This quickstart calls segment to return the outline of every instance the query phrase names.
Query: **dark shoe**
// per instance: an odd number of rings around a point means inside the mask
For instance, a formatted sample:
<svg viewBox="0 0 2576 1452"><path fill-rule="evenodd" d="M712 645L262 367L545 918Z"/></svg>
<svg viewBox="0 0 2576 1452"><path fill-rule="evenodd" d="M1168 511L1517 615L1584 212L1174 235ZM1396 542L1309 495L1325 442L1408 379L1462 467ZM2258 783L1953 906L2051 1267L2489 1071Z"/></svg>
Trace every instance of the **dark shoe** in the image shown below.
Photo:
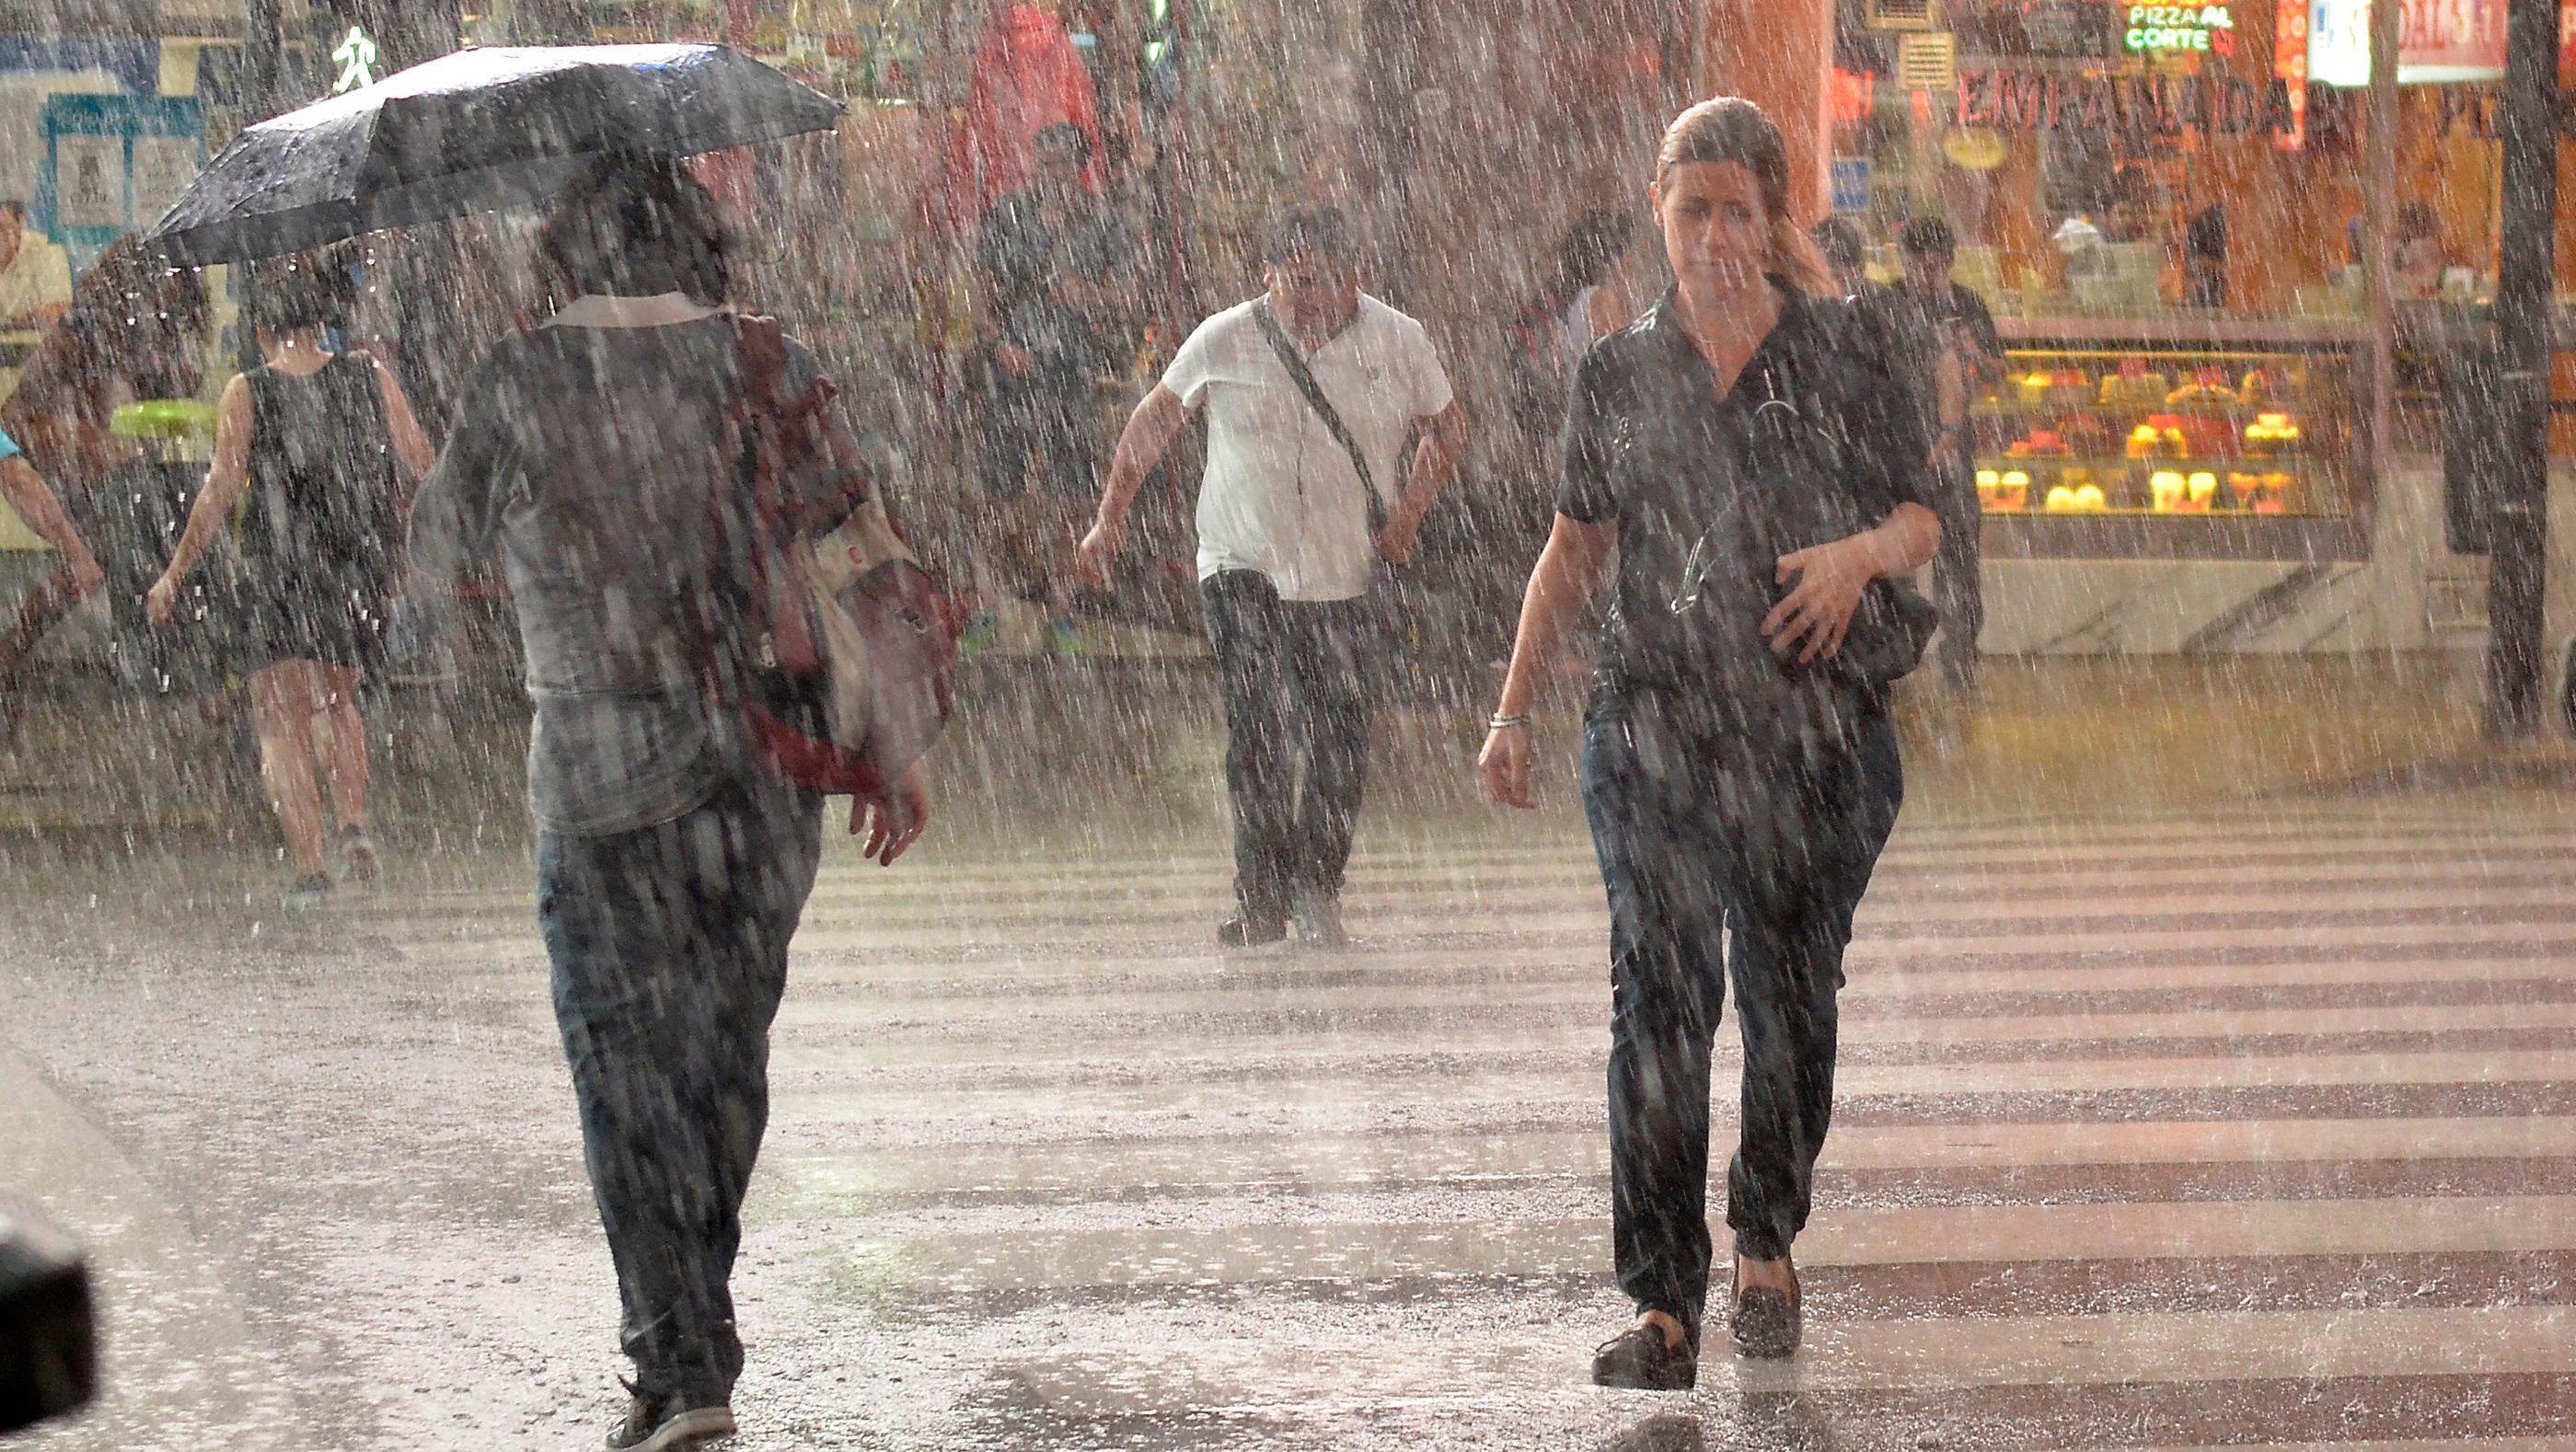
<svg viewBox="0 0 2576 1452"><path fill-rule="evenodd" d="M1798 1295L1766 1286L1743 1286L1740 1266L1730 1314L1730 1332L1737 1354L1752 1359L1783 1359L1795 1354L1799 1346L1803 1327Z"/></svg>
<svg viewBox="0 0 2576 1452"><path fill-rule="evenodd" d="M283 896L283 906L289 910L300 911L318 908L329 902L334 891L334 883L327 873L314 873L302 879Z"/></svg>
<svg viewBox="0 0 2576 1452"><path fill-rule="evenodd" d="M1308 947L1331 950L1350 948L1352 940L1344 925L1337 899L1310 893L1297 895L1292 905L1291 916L1301 942Z"/></svg>
<svg viewBox="0 0 2576 1452"><path fill-rule="evenodd" d="M649 1398L635 1391L632 1383L625 1383L630 1393L628 1412L622 1426L607 1439L608 1452L677 1452L734 1435L737 1425L727 1405L689 1406L687 1398L676 1396Z"/></svg>
<svg viewBox="0 0 2576 1452"><path fill-rule="evenodd" d="M1255 916L1248 913L1239 912L1220 925L1217 931L1217 941L1224 947L1247 947L1279 942L1287 936L1287 924L1284 918Z"/></svg>
<svg viewBox="0 0 2576 1452"><path fill-rule="evenodd" d="M1660 1328L1642 1322L1596 1348L1591 1378L1596 1385L1612 1388L1654 1391L1693 1390L1696 1382L1696 1352L1688 1344L1675 1348Z"/></svg>

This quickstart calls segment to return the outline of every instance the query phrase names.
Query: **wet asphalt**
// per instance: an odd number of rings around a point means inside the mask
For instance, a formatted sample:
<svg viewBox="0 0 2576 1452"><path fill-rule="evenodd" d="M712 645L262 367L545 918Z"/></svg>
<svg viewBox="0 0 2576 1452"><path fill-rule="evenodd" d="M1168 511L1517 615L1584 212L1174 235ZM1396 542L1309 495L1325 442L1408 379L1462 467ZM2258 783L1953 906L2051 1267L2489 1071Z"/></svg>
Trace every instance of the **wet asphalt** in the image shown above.
<svg viewBox="0 0 2576 1452"><path fill-rule="evenodd" d="M1713 1348L1695 1397L1603 1393L1584 1384L1588 1350L1625 1317L1610 1280L1600 1081L1607 994L1598 885L1570 805L1507 824L1399 796L1370 823L1349 895L1357 951L1215 951L1226 866L1203 813L1132 832L962 830L887 873L833 841L774 1042L774 1112L736 1287L751 1365L735 1397L745 1452L816 1448L2032 1447L2475 1443L2576 1436L2576 846L2563 793L2418 784L2290 802L1912 817L1900 829L1854 947L1838 1124L1802 1256L1815 1324L1790 1368L1740 1365ZM96 1413L24 1441L34 1449L593 1448L618 1411L614 1289L591 1209L527 891L524 841L399 834L388 880L311 915L276 910L277 870L247 833L15 861L0 969L0 1141L7 1185L89 1239L102 1281L112 1393ZM1205 795L1174 747L1157 779Z"/></svg>

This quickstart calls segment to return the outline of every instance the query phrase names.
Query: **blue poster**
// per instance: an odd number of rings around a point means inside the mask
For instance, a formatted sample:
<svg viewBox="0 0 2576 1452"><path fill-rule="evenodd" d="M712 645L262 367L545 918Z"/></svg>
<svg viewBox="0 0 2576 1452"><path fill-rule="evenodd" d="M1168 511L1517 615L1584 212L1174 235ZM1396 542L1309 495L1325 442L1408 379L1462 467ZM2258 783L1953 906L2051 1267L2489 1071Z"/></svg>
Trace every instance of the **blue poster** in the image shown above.
<svg viewBox="0 0 2576 1452"><path fill-rule="evenodd" d="M43 112L43 157L37 209L55 240L70 252L75 270L83 270L114 239L156 223L205 162L203 111L197 99L103 95L58 95L48 99Z"/></svg>
<svg viewBox="0 0 2576 1452"><path fill-rule="evenodd" d="M1835 213L1862 212L1868 208L1872 170L1871 159L1865 156L1834 156L1831 162L1830 180L1831 208Z"/></svg>

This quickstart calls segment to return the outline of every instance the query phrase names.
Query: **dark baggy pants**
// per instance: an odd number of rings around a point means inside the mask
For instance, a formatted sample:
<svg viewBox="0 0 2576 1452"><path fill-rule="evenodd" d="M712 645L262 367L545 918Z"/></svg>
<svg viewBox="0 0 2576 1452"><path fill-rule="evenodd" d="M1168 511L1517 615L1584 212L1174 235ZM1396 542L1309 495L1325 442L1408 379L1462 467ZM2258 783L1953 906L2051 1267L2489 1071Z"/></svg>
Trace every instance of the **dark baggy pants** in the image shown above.
<svg viewBox="0 0 2576 1452"><path fill-rule="evenodd" d="M1096 388L1089 374L1043 367L1026 378L1014 378L996 367L992 370L978 480L987 497L1010 498L1029 488L1032 472L1039 491L1088 501L1098 494L1100 474L1100 406Z"/></svg>
<svg viewBox="0 0 2576 1452"><path fill-rule="evenodd" d="M1283 918L1300 891L1334 899L1340 892L1366 784L1370 721L1365 658L1373 603L1369 597L1318 603L1283 601L1267 577L1253 571L1227 570L1202 582L1207 626L1218 668L1228 727L1227 778L1233 823L1237 898L1248 917Z"/></svg>
<svg viewBox="0 0 2576 1452"><path fill-rule="evenodd" d="M1637 696L1598 705L1586 726L1582 790L1610 907L1613 997L1609 1092L1615 1261L1621 1287L1641 1309L1671 1314L1698 1338L1713 1252L1705 1208L1711 1123L1711 1056L1728 980L1732 980L1744 1053L1739 1144L1727 1174L1727 1217L1737 1253L1759 1260L1783 1257L1809 1216L1813 1168L1830 1123L1843 954L1857 907L1902 801L1902 774L1893 730L1882 711L1867 712L1844 747L1807 761L1733 770L1718 767L1710 734L1679 723L1665 697Z"/></svg>
<svg viewBox="0 0 2576 1452"><path fill-rule="evenodd" d="M1937 512L1943 531L1934 562L1933 598L1941 625L1937 657L1946 684L1963 689L1974 686L1979 662L1978 644L1984 621L1981 569L1981 514L1970 473L1963 469L1953 478L1940 479Z"/></svg>
<svg viewBox="0 0 2576 1452"><path fill-rule="evenodd" d="M636 1365L638 1391L650 1396L684 1395L696 1406L725 1403L743 1364L728 1282L740 1238L740 1209L766 1124L769 1030L784 988L788 945L814 881L820 850L820 798L763 781L744 781L674 822L609 836L541 834L537 851L537 908L553 969L553 995L578 1103L588 1168L622 1296L622 1347Z"/></svg>

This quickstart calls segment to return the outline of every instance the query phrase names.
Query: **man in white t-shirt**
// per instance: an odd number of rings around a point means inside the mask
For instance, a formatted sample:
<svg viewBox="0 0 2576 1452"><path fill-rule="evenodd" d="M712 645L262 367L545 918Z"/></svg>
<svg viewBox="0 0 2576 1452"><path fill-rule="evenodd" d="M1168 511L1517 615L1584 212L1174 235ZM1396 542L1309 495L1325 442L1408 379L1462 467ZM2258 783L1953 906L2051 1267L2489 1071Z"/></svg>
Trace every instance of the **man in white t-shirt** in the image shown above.
<svg viewBox="0 0 2576 1452"><path fill-rule="evenodd" d="M1369 733L1368 656L1379 633L1370 587L1379 565L1408 562L1423 519L1465 444L1464 418L1422 325L1360 290L1350 230L1338 208L1286 209L1264 229L1265 296L1212 315L1194 331L1124 428L1094 525L1077 550L1081 572L1105 587L1135 494L1194 410L1209 414L1207 458L1197 506L1198 570L1227 713L1238 912L1218 929L1221 944L1247 946L1283 939L1291 920L1311 946L1341 947L1340 889L1365 785ZM1272 321L1340 419L1340 436L1305 395L1264 324ZM1418 426L1424 430L1399 496L1395 489L1402 443Z"/></svg>
<svg viewBox="0 0 2576 1452"><path fill-rule="evenodd" d="M67 255L49 239L26 229L23 203L0 198L0 331L42 329L60 318L70 299L72 282Z"/></svg>

